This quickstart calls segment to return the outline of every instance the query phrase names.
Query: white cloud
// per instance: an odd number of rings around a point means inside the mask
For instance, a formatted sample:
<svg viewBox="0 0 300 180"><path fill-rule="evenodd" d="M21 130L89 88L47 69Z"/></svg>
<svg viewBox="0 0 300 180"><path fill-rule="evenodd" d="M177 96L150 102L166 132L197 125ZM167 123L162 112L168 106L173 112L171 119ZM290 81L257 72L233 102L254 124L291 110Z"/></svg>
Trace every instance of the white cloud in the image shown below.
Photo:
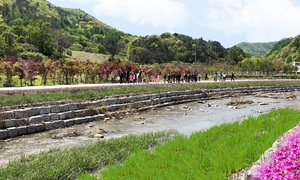
<svg viewBox="0 0 300 180"><path fill-rule="evenodd" d="M154 27L161 27L165 28L171 32L174 28L183 24L187 18L188 12L184 4L177 2L174 0L98 0L94 7L94 11L98 19L102 19L102 16L107 16L119 18L123 18L129 22L134 24L143 25L150 25Z"/></svg>
<svg viewBox="0 0 300 180"><path fill-rule="evenodd" d="M207 16L207 23L215 29L229 36L236 34L244 34L248 41L266 41L279 40L285 37L291 37L300 34L300 13L300 5L294 4L292 0L205 0L209 8Z"/></svg>

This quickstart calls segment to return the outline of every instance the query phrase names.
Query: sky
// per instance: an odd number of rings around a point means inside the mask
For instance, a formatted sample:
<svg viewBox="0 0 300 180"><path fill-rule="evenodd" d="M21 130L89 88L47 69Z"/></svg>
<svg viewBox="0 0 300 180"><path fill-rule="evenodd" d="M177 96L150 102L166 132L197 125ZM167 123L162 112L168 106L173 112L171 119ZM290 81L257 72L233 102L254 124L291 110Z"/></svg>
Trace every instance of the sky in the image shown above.
<svg viewBox="0 0 300 180"><path fill-rule="evenodd" d="M231 47L241 42L268 42L280 40L284 38L293 37L300 34L300 0L47 0L51 3L57 6L68 8L75 8L80 9L93 16L104 23L124 32L139 36L154 35L160 35L166 32L183 34L196 38L202 38L207 41L209 40L218 41L225 47Z"/></svg>

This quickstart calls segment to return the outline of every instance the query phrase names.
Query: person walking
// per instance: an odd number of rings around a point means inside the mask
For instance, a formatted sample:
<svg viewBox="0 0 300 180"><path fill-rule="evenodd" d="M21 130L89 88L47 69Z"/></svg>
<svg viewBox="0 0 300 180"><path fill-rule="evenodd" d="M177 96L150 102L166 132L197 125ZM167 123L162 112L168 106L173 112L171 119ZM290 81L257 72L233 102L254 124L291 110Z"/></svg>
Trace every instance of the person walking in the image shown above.
<svg viewBox="0 0 300 180"><path fill-rule="evenodd" d="M208 79L208 75L209 74L205 73L205 81L209 80Z"/></svg>
<svg viewBox="0 0 300 180"><path fill-rule="evenodd" d="M235 80L235 76L233 72L232 71L231 77L231 81L234 81Z"/></svg>

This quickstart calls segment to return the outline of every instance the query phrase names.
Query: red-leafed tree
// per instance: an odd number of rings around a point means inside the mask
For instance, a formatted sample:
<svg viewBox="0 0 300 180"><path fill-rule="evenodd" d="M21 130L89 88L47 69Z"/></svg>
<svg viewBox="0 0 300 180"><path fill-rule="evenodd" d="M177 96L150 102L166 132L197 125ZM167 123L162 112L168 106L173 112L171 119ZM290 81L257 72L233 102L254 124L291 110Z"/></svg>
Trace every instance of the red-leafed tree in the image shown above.
<svg viewBox="0 0 300 180"><path fill-rule="evenodd" d="M5 58L4 59L3 63L3 67L2 69L4 70L5 80L4 86L9 87L13 86L12 85L13 69L13 63L14 65L17 61L17 58L13 56L9 56Z"/></svg>
<svg viewBox="0 0 300 180"><path fill-rule="evenodd" d="M51 72L52 64L51 60L43 60L45 61L40 61L36 62L36 66L38 74L42 77L43 86L44 85L48 84L47 83L47 79L50 72Z"/></svg>
<svg viewBox="0 0 300 180"><path fill-rule="evenodd" d="M70 81L71 83L74 76L75 76L75 72L74 68L75 62L70 60L71 61L63 61L62 59L60 68L63 75L64 76L65 84L70 84Z"/></svg>
<svg viewBox="0 0 300 180"><path fill-rule="evenodd" d="M23 61L23 66L27 76L27 80L28 79L30 83L30 84L28 85L33 86L33 82L37 79L36 76L38 74L36 61L30 60L25 60L27 61Z"/></svg>
<svg viewBox="0 0 300 180"><path fill-rule="evenodd" d="M118 72L121 71L121 67L119 62L115 60L113 61L105 61L99 64L99 73L105 76L105 81L108 82L109 76L112 75L114 76L117 75Z"/></svg>
<svg viewBox="0 0 300 180"><path fill-rule="evenodd" d="M23 80L26 76L24 68L23 69L23 64L20 62L18 62L14 64L13 67L13 71L15 75L17 75L20 81L20 85L22 88L23 84Z"/></svg>

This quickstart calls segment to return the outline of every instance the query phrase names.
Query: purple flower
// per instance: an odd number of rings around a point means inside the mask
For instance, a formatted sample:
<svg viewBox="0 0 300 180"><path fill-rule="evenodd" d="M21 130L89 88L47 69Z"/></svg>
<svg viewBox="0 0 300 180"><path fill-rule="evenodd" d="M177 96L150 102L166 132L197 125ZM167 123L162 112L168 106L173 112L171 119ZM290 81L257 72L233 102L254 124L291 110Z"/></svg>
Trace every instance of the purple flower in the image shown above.
<svg viewBox="0 0 300 180"><path fill-rule="evenodd" d="M300 127L298 127L295 131L288 136L285 142L282 147L278 148L273 154L272 152L271 158L269 161L264 164L260 165L255 171L252 177L253 180L299 180L300 178Z"/></svg>

